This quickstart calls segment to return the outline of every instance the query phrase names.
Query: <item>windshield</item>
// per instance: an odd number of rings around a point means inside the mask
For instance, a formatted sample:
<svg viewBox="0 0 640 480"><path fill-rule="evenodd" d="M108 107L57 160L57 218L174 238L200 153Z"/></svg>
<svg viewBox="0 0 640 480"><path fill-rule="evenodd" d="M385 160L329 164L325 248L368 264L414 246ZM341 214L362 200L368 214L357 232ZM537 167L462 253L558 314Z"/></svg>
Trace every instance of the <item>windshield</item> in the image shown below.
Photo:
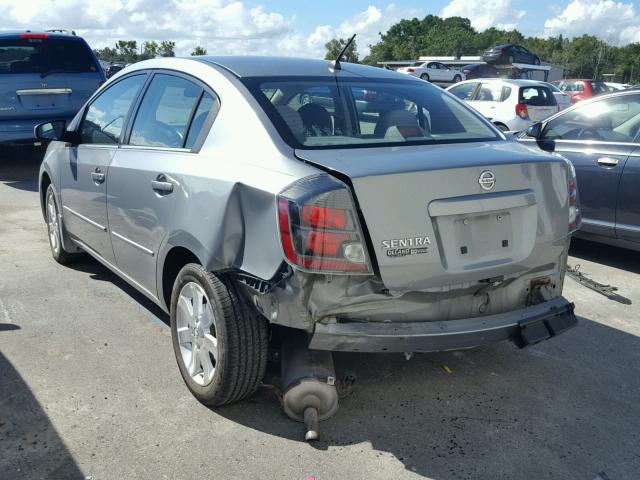
<svg viewBox="0 0 640 480"><path fill-rule="evenodd" d="M500 138L493 128L477 114L444 91L425 82L397 80L361 79L342 79L338 81L333 77L306 78L298 77L279 77L275 78L248 78L243 80L272 121L285 141L295 148L328 148L464 142L495 140Z"/></svg>
<svg viewBox="0 0 640 480"><path fill-rule="evenodd" d="M46 73L50 71L73 72L98 72L96 63L88 48L84 42L77 40L54 39L48 38L32 38L28 39L17 38L0 40L0 74Z"/></svg>

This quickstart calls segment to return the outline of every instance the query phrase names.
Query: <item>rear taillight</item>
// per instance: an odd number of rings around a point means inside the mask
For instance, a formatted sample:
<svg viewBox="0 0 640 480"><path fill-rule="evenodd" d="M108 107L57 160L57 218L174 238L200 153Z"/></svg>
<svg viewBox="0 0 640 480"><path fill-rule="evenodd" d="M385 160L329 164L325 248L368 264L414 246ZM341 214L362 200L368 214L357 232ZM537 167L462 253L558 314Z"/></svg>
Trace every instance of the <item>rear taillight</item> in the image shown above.
<svg viewBox="0 0 640 480"><path fill-rule="evenodd" d="M282 248L287 262L294 267L307 272L341 274L370 274L372 270L353 200L349 188L329 175L323 174L303 179L293 184L278 195L278 223Z"/></svg>
<svg viewBox="0 0 640 480"><path fill-rule="evenodd" d="M582 221L579 201L577 183L574 165L568 162L569 168L568 188L569 204L569 233L572 233L579 229Z"/></svg>
<svg viewBox="0 0 640 480"><path fill-rule="evenodd" d="M404 70L408 73L413 73L416 71L412 68L407 68Z"/></svg>
<svg viewBox="0 0 640 480"><path fill-rule="evenodd" d="M529 119L529 116L528 112L527 105L523 103L518 103L515 108L515 112L517 116L523 119Z"/></svg>

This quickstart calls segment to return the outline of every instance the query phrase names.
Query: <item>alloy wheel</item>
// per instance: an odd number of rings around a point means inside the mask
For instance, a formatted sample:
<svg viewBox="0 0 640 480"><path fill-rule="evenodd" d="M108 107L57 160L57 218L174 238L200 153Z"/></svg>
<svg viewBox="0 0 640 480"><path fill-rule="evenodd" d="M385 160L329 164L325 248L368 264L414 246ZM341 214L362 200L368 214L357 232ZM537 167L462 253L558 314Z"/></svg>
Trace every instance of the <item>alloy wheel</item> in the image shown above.
<svg viewBox="0 0 640 480"><path fill-rule="evenodd" d="M189 375L198 385L205 386L211 383L214 376L216 364L218 357L218 342L215 331L213 308L203 288L197 282L189 282L181 289L177 303L176 322L178 341L182 360Z"/></svg>
<svg viewBox="0 0 640 480"><path fill-rule="evenodd" d="M54 196L50 193L47 198L47 224L50 243L52 249L55 254L59 252L61 243L60 240L60 236L59 219Z"/></svg>

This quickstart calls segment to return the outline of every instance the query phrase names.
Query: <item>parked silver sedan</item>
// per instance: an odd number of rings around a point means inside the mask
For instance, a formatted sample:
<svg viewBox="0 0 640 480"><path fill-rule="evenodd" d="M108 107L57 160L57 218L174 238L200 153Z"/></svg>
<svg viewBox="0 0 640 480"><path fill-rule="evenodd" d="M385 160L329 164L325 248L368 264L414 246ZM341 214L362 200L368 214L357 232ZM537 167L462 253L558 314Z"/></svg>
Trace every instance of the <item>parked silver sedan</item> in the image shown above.
<svg viewBox="0 0 640 480"><path fill-rule="evenodd" d="M573 305L561 296L569 238L580 222L574 174L569 162L505 139L495 127L455 97L416 78L372 67L288 58L234 57L200 57L189 59L158 59L138 63L118 73L90 99L69 126L54 121L37 127L38 139L51 141L40 170L40 190L53 258L65 264L81 251L89 254L169 312L177 364L188 388L205 405L216 406L246 398L259 387L269 355L281 359L285 412L306 423L312 440L316 422L333 414L337 407L336 380L330 351L423 352L468 348L509 339L522 346L550 338L575 324Z"/></svg>

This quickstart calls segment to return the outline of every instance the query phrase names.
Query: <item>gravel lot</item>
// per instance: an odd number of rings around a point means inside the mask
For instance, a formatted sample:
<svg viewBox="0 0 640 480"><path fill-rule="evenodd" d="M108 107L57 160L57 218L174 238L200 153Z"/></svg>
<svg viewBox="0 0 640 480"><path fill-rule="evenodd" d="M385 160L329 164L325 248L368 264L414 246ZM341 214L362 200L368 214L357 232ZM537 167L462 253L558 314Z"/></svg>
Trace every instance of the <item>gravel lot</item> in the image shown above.
<svg viewBox="0 0 640 480"><path fill-rule="evenodd" d="M214 411L201 406L184 387L173 356L166 316L109 271L89 259L66 268L52 261L37 197L38 153L15 149L0 155L0 479L190 479L197 478L318 479L389 479L412 478L455 479L635 479L640 469L640 254L585 242L574 242L570 263L599 281L619 286L620 299L610 300L567 279L564 294L577 304L580 326L551 341L521 351L508 343L471 351L414 356L409 362L400 355L337 355L338 372L353 372L359 377L352 394L343 400L336 416L321 425L322 441L310 446L301 441L302 427L286 418L272 389L264 388L249 401Z"/></svg>

